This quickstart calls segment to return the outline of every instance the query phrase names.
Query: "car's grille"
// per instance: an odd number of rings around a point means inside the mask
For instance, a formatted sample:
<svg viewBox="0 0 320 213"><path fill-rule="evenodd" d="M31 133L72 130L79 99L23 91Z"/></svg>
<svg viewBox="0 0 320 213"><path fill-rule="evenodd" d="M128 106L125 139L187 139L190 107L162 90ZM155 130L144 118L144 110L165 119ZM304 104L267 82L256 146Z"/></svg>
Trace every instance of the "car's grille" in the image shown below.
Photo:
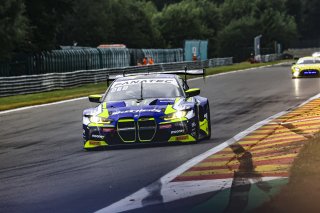
<svg viewBox="0 0 320 213"><path fill-rule="evenodd" d="M134 142L139 141L141 142L152 141L155 135L157 128L156 122L154 118L146 117L140 117L136 123L133 118L127 118L119 119L117 125L118 134L123 142ZM138 139L137 137L138 134Z"/></svg>
<svg viewBox="0 0 320 213"><path fill-rule="evenodd" d="M136 127L135 123L133 119L119 119L117 125L117 131L121 139L125 142L135 142L136 140Z"/></svg>
<svg viewBox="0 0 320 213"><path fill-rule="evenodd" d="M153 139L156 132L157 126L156 127L156 122L154 118L143 117L138 119L138 130L139 140L142 141L150 141Z"/></svg>

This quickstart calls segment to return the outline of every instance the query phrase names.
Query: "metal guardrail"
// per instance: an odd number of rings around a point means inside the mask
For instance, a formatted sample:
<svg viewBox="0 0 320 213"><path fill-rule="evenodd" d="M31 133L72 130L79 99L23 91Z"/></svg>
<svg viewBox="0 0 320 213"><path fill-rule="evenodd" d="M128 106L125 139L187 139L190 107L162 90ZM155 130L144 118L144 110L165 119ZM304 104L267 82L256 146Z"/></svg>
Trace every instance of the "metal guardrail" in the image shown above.
<svg viewBox="0 0 320 213"><path fill-rule="evenodd" d="M70 87L77 86L88 83L95 83L107 81L110 75L121 75L124 73L146 73L182 70L186 67L189 69L198 69L233 64L233 58L215 58L210 60L191 62L161 63L159 64L144 66L135 66L120 68L97 69L93 70L84 70L62 73L54 73L34 75L30 75L7 77L0 77L0 97L21 94L27 94L31 93L48 91Z"/></svg>
<svg viewBox="0 0 320 213"><path fill-rule="evenodd" d="M263 63L270 62L278 60L282 58L282 55L278 54L268 54L266 55L258 55L254 57L254 62L261 62ZM249 61L251 60L250 58Z"/></svg>
<svg viewBox="0 0 320 213"><path fill-rule="evenodd" d="M292 55L294 58L298 58L307 56L311 56L314 52L320 52L320 47L315 47L313 48L291 48L287 50L284 51L284 53Z"/></svg>
<svg viewBox="0 0 320 213"><path fill-rule="evenodd" d="M270 62L278 60L282 57L281 56L277 54L270 54L266 55L261 55L261 62Z"/></svg>

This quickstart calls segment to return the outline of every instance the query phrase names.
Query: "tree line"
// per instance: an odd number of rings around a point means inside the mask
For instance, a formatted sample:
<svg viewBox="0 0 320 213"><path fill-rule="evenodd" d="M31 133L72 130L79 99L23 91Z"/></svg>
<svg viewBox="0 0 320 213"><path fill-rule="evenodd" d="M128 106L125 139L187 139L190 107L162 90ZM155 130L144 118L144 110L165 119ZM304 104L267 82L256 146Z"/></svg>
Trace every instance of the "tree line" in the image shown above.
<svg viewBox="0 0 320 213"><path fill-rule="evenodd" d="M252 51L253 38L258 35L263 35L262 39L263 47L273 49L275 42L281 43L284 47L289 47L294 41L306 39L318 39L320 34L320 24L318 20L320 16L320 2L316 0L98 0L92 1L79 0L1 0L0 7L0 59L7 59L18 53L32 53L59 48L60 45L72 46L73 45L93 47L103 44L121 43L130 48L171 48L182 47L185 39L209 39L209 57L233 56L240 57L245 52Z"/></svg>

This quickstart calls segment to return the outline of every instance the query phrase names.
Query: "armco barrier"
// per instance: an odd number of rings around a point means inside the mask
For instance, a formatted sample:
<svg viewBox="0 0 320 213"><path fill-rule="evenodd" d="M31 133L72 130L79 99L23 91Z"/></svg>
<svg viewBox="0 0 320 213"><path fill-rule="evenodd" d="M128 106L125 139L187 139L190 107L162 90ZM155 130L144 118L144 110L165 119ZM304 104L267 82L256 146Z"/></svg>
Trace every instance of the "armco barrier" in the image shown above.
<svg viewBox="0 0 320 213"><path fill-rule="evenodd" d="M269 54L267 55L261 55L261 62L270 62L274 61L279 60L280 56L281 55L275 54Z"/></svg>
<svg viewBox="0 0 320 213"><path fill-rule="evenodd" d="M186 67L191 70L224 65L231 65L233 62L232 58L216 58L203 61L189 62L163 63L146 66L135 66L120 68L99 69L91 70L84 70L62 73L54 73L34 75L30 75L7 77L0 77L0 97L21 94L27 94L31 93L48 91L90 83L106 82L110 75L121 75L124 73L146 73L182 70Z"/></svg>

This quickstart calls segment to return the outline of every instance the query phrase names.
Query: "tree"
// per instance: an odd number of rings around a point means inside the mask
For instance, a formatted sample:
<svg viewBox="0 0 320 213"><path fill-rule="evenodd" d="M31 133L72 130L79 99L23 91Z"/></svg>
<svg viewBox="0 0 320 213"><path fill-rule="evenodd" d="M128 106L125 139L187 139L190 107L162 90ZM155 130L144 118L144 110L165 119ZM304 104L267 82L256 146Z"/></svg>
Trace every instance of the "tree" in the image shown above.
<svg viewBox="0 0 320 213"><path fill-rule="evenodd" d="M226 26L227 25L234 20L238 20L244 17L252 16L251 15L255 8L255 0L251 1L245 0L227 0L220 6L220 10L221 22L222 26Z"/></svg>
<svg viewBox="0 0 320 213"><path fill-rule="evenodd" d="M297 28L296 23L294 17L287 14L286 4L285 0L267 0L269 1L261 0L256 0L256 6L254 12L253 10L253 15L259 24L259 28L260 32L263 36L264 47L269 47L267 48L273 49L275 41L280 42L284 47L288 47L292 41L297 38Z"/></svg>
<svg viewBox="0 0 320 213"><path fill-rule="evenodd" d="M294 17L290 16L283 12L273 10L270 8L264 11L259 18L258 21L263 39L264 47L267 47L273 49L274 45L274 42L278 42L282 44L284 48L285 47L289 47L292 42L297 38L297 27L295 22Z"/></svg>
<svg viewBox="0 0 320 213"><path fill-rule="evenodd" d="M116 42L128 44L127 45L132 48L147 48L156 47L159 41L161 44L161 39L160 34L155 27L157 25L152 22L152 17L151 13L155 13L157 11L155 7L152 3L146 3L145 1L125 0L118 0L113 9L113 13L118 14L116 18L113 21L115 28L115 36L112 40Z"/></svg>
<svg viewBox="0 0 320 213"><path fill-rule="evenodd" d="M144 2L129 0L98 0L94 1L80 0L74 6L72 13L68 14L65 18L68 22L64 24L61 34L61 43L65 45L71 45L75 41L81 46L88 46L95 47L103 43L120 43L125 44L129 47L134 48L140 48L155 47L157 42L161 41L160 34L153 25L152 20L152 14L156 13L157 11L154 5L150 2Z"/></svg>
<svg viewBox="0 0 320 213"><path fill-rule="evenodd" d="M0 46L1 44L0 53L0 59L8 58L12 56L14 50L16 50L18 46L25 42L25 38L28 32L28 24L27 19L24 14L25 10L25 6L22 0L2 0L0 4Z"/></svg>
<svg viewBox="0 0 320 213"><path fill-rule="evenodd" d="M302 7L302 5L301 0L286 0L285 5L286 10L288 15L289 15L295 18L295 21L299 27L301 23Z"/></svg>
<svg viewBox="0 0 320 213"><path fill-rule="evenodd" d="M25 0L26 6L27 16L30 21L31 33L30 39L32 51L38 51L55 49L59 44L58 40L58 36L61 25L65 23L66 20L64 18L67 13L71 12L72 6L74 0L57 0L53 1L49 0Z"/></svg>
<svg viewBox="0 0 320 213"><path fill-rule="evenodd" d="M242 17L244 18L237 19L232 21L224 28L218 33L217 39L218 43L217 48L217 55L224 57L234 57L235 61L241 61L245 60L249 58L250 54L253 50L253 38L259 34L258 25L257 21L251 17Z"/></svg>
<svg viewBox="0 0 320 213"><path fill-rule="evenodd" d="M208 28L207 24L203 18L204 10L199 5L197 1L187 0L176 4L171 4L164 8L162 12L158 14L155 18L161 32L166 42L168 47L182 47L184 40L189 39L206 39L212 35L215 30Z"/></svg>
<svg viewBox="0 0 320 213"><path fill-rule="evenodd" d="M253 38L261 33L263 35L261 44L263 48L269 48L269 52L263 52L266 53L274 53L274 42L280 42L284 47L288 47L291 42L297 37L297 30L295 21L293 17L287 14L284 0L271 0L267 1L263 0L248 1L242 0L227 0L221 8L221 14L223 26L217 38L218 47L217 51L219 55L225 56L227 54L235 56L239 61L248 58L253 49Z"/></svg>
<svg viewBox="0 0 320 213"><path fill-rule="evenodd" d="M320 29L320 24L319 20L320 14L320 2L317 0L309 0L307 1L302 1L302 15L300 29L303 38L308 39L319 39Z"/></svg>
<svg viewBox="0 0 320 213"><path fill-rule="evenodd" d="M182 1L183 0L151 0L151 3L152 1L160 12L165 6L172 4L178 3Z"/></svg>
<svg viewBox="0 0 320 213"><path fill-rule="evenodd" d="M90 46L95 47L102 43L109 42L112 37L114 37L114 33L115 29L113 23L115 16L112 12L115 2L114 0L107 1L105 0L88 1L86 0L78 0L76 4L73 5L72 11L64 16L64 20L68 20L61 25L61 31L59 37L60 44L66 45L70 46L76 43L80 46Z"/></svg>

